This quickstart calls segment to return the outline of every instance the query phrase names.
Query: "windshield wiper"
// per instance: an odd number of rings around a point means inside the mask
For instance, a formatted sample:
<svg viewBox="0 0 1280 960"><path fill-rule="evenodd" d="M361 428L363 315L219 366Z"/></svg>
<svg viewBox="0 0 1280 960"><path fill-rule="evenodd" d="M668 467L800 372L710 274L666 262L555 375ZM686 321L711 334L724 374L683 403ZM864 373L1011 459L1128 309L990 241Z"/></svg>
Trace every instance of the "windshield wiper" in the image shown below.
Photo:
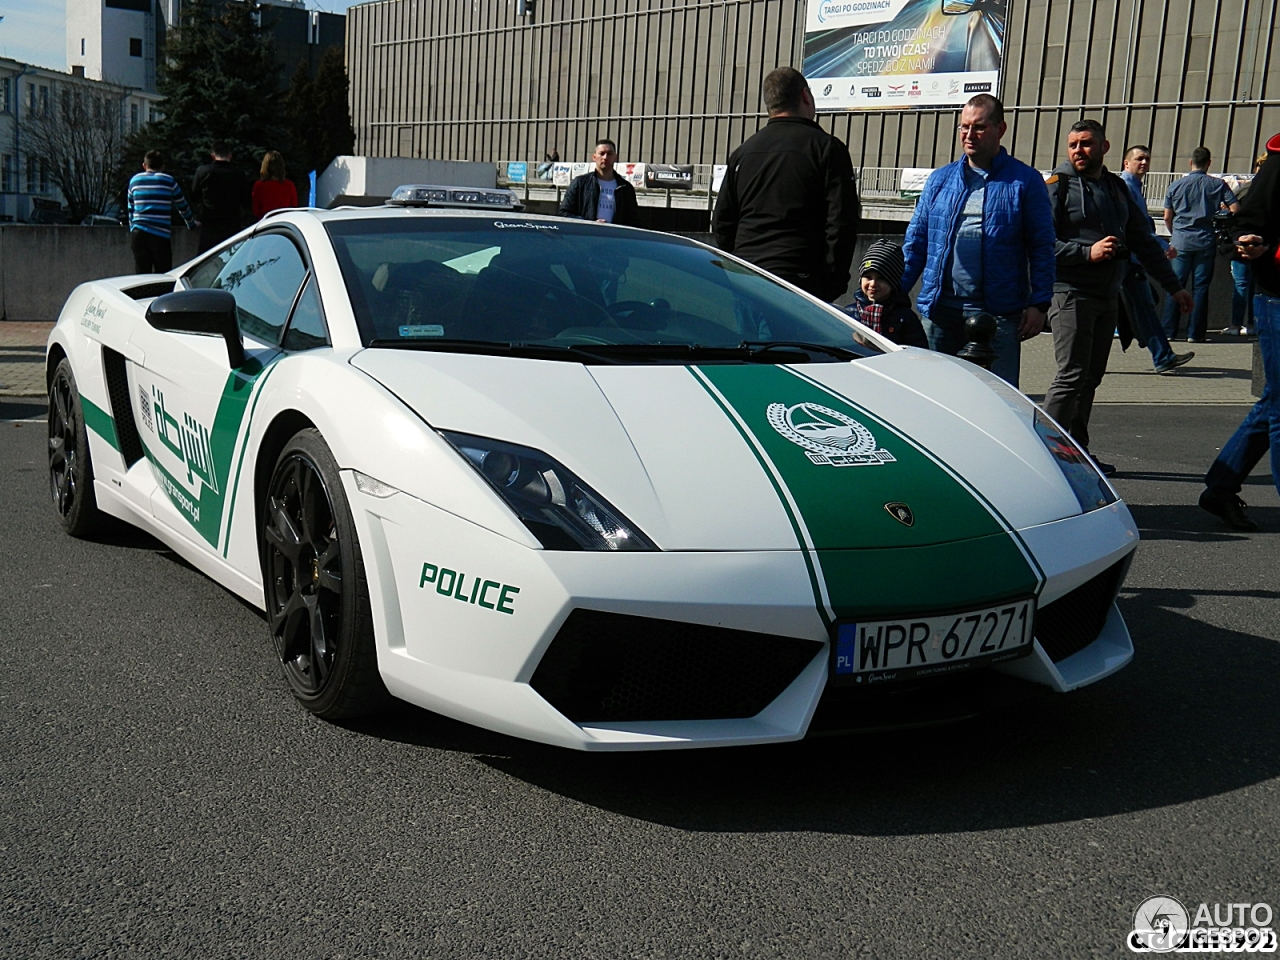
<svg viewBox="0 0 1280 960"><path fill-rule="evenodd" d="M738 348L753 356L777 349L804 352L813 352L822 353L844 361L863 358L864 354L839 346L800 341L753 341L743 340Z"/></svg>
<svg viewBox="0 0 1280 960"><path fill-rule="evenodd" d="M408 339L402 338L376 338L369 341L368 346L372 348L382 347L437 352L448 352L510 356L539 359L568 360L578 359L566 347L513 342L439 338Z"/></svg>

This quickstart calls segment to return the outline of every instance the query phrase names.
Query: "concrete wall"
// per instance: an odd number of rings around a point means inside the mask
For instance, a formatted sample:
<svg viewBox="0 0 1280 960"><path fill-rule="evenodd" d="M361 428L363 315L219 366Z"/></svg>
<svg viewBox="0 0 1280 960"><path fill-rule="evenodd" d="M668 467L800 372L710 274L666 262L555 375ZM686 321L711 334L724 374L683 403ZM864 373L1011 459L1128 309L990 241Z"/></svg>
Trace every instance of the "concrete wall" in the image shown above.
<svg viewBox="0 0 1280 960"><path fill-rule="evenodd" d="M127 231L121 227L89 227L58 225L0 225L0 319L20 321L51 321L56 319L68 295L79 283L104 277L132 274L134 269ZM197 232L178 228L173 235L175 266L196 255Z"/></svg>

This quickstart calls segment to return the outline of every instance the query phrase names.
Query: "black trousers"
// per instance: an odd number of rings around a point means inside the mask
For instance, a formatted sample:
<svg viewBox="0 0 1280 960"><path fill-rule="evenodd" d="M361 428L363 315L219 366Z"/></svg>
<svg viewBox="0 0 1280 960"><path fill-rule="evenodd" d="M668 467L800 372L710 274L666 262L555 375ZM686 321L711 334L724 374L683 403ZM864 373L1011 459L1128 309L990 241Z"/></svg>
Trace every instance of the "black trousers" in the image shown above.
<svg viewBox="0 0 1280 960"><path fill-rule="evenodd" d="M141 230L130 231L130 244L134 259L136 274L158 273L165 273L172 269L172 248L170 239Z"/></svg>
<svg viewBox="0 0 1280 960"><path fill-rule="evenodd" d="M240 228L239 222L223 223L201 221L199 229L198 252L203 253L236 233Z"/></svg>
<svg viewBox="0 0 1280 960"><path fill-rule="evenodd" d="M1118 297L1098 298L1072 292L1054 294L1048 313L1053 339L1057 373L1045 396L1044 409L1055 420L1084 448L1089 448L1088 424L1096 390L1105 374L1118 317Z"/></svg>

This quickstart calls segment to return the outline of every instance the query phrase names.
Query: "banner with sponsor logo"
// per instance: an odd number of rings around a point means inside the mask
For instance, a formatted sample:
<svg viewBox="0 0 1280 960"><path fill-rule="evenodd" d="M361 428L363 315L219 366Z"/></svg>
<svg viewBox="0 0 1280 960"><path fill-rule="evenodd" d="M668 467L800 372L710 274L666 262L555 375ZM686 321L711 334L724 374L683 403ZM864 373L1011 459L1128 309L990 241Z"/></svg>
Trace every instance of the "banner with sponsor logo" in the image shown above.
<svg viewBox="0 0 1280 960"><path fill-rule="evenodd" d="M655 164L651 163L646 165L645 171L646 185L648 189L667 189L692 190L694 168L692 164Z"/></svg>
<svg viewBox="0 0 1280 960"><path fill-rule="evenodd" d="M645 174L646 164L642 163L618 162L615 165L615 174L626 180L635 188L639 189L645 187Z"/></svg>
<svg viewBox="0 0 1280 960"><path fill-rule="evenodd" d="M960 106L977 93L997 95L1009 0L807 0L803 69L820 112Z"/></svg>

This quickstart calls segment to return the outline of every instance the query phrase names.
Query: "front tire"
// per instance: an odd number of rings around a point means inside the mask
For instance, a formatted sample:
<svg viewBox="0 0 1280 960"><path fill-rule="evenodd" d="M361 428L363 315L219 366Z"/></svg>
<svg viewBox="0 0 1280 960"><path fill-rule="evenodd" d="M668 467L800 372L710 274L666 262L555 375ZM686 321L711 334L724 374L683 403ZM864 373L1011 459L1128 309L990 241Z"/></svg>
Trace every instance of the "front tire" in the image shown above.
<svg viewBox="0 0 1280 960"><path fill-rule="evenodd" d="M271 477L261 520L265 601L274 645L293 695L307 710L326 720L338 720L377 711L389 699L378 672L368 587L350 509L341 486L337 464L319 432L310 427L297 433L281 452Z"/></svg>
<svg viewBox="0 0 1280 960"><path fill-rule="evenodd" d="M81 401L69 359L63 358L58 365L49 386L48 421L48 447L50 486L52 499L65 532L77 538L86 537L100 526L102 515L96 505L92 466Z"/></svg>

